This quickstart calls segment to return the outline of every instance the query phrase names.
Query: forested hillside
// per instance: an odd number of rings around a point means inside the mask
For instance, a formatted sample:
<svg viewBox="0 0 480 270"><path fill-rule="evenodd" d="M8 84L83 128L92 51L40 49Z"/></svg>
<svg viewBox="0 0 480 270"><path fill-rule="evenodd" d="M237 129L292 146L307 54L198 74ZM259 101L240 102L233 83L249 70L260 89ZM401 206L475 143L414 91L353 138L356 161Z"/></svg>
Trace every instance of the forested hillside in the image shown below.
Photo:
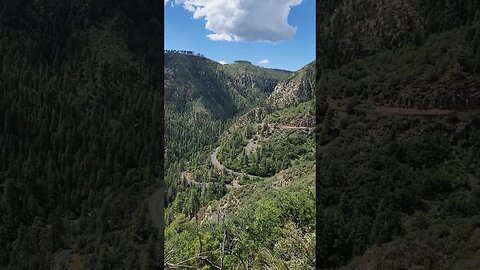
<svg viewBox="0 0 480 270"><path fill-rule="evenodd" d="M354 59L372 54L382 50L399 48L409 44L421 45L432 33L436 33L469 23L479 17L480 2L473 0L458 1L454 0L444 0L440 1L432 0L427 1L423 0L328 0L319 2L317 6L317 40L321 41L317 43L318 53L322 55L320 65L326 67L338 67Z"/></svg>
<svg viewBox="0 0 480 270"><path fill-rule="evenodd" d="M358 35L358 50L342 50L345 54L336 58L324 50L326 60L319 70L317 96L318 135L317 140L317 188L318 192L317 211L317 267L323 269L478 269L480 265L478 239L480 230L479 219L480 148L478 143L479 129L479 58L480 25L478 19L478 3L474 1L417 1L405 1L394 8L396 1L344 1L324 11L330 15L317 22L322 30L340 14L346 18L354 18ZM394 25L374 23L368 14L361 15L361 6L384 7L375 11L399 22ZM377 42L376 33L366 31L376 24L377 30L397 34L382 42ZM408 17L417 19L404 21L418 24L415 28L422 33L417 39L409 26L400 22ZM351 39L345 28L337 28L333 33L342 41ZM336 41L326 37L318 46L325 48ZM362 44L372 45L367 51Z"/></svg>
<svg viewBox="0 0 480 270"><path fill-rule="evenodd" d="M161 68L162 36L161 23L162 3L155 1L129 2L95 1L2 1L0 7L0 189L0 269L48 269L57 263L54 255L58 250L72 256L72 262L64 262L79 269L155 269L162 265L163 252L159 234L149 217L146 200L159 184L163 170L163 97Z"/></svg>
<svg viewBox="0 0 480 270"><path fill-rule="evenodd" d="M165 91L166 163L167 196L166 201L168 205L176 195L177 191L182 189L179 184L179 176L188 162L193 162L215 143L234 118L243 113L265 98L273 91L276 84L287 77L291 72L262 68L243 61L237 61L233 64L223 65L201 56L178 53L166 53L164 70L165 76Z"/></svg>
<svg viewBox="0 0 480 270"><path fill-rule="evenodd" d="M267 100L265 106L271 111L277 111L286 108L295 106L307 101L313 100L315 93L315 62L312 62L293 74L288 79L277 85L274 91Z"/></svg>
<svg viewBox="0 0 480 270"><path fill-rule="evenodd" d="M298 157L311 152L312 148L310 138L303 133L313 126L314 90L315 90L314 81L315 63L312 62L276 85L274 90L264 103L251 110L234 124L229 133L222 139L219 154L219 159L224 161L226 167L253 175L265 177L270 177L290 166L290 161ZM277 131L290 129L296 132L287 135L283 132Z"/></svg>
<svg viewBox="0 0 480 270"><path fill-rule="evenodd" d="M288 127L298 119L313 118L313 72L300 71L293 74L284 71L263 69L244 61L222 66L209 60L196 57L192 61L203 61L202 67L212 65L216 73L201 69L192 76L202 75L198 78L185 78L186 81L210 78L209 83L215 82L214 78L220 79L224 88L216 88L217 96L225 96L215 104L229 112L243 112L232 118L221 118L223 110L210 111L209 98L202 95L200 101L192 102L189 98L196 95L187 95L184 110L185 118L176 118L177 125L172 125L172 134L178 134L168 139L168 121L172 121L176 114L167 115L167 152L170 147L194 143L197 151L190 150L191 155L185 155L182 162L172 164L166 175L173 190L169 192L169 206L166 211L166 232L165 252L167 268L244 269L257 269L268 267L275 269L313 269L314 262L315 226L314 158L312 126ZM277 100L283 109L274 109L265 98L272 93L281 91L288 100ZM236 106L222 107L222 101L231 96ZM197 90L174 87L169 90L183 94ZM189 126L195 135L186 141L184 132L188 131ZM197 117L202 119L202 124L194 125ZM310 93L302 96L294 96L303 92ZM313 70L313 64L307 70Z"/></svg>

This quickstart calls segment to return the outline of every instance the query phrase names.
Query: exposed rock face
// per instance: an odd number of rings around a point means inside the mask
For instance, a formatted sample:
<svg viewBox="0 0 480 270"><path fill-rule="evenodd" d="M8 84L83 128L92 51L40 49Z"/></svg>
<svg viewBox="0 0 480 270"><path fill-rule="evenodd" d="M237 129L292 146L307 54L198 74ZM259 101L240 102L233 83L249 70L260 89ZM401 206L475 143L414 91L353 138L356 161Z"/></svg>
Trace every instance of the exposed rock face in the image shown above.
<svg viewBox="0 0 480 270"><path fill-rule="evenodd" d="M227 65L222 65L218 70L222 79L226 81L227 85L232 87L245 94L253 93L264 94L271 94L278 82L284 80L292 73L289 71L264 68L254 65L247 61L237 60L235 63Z"/></svg>
<svg viewBox="0 0 480 270"><path fill-rule="evenodd" d="M266 102L266 109L269 111L279 110L305 102L314 98L315 90L315 63L314 61L293 74L286 80L278 84L271 95Z"/></svg>
<svg viewBox="0 0 480 270"><path fill-rule="evenodd" d="M240 89L258 89L262 91L263 92L270 93L275 89L273 88L277 85L278 81L273 79L263 79L253 75L247 74L242 74L240 75L232 78L232 82L228 83L233 85Z"/></svg>
<svg viewBox="0 0 480 270"><path fill-rule="evenodd" d="M315 96L315 62L312 62L292 74L286 79L276 83L273 91L263 105L254 108L241 117L232 127L233 130L249 121L258 123L262 122L266 115L275 111L295 106L307 101L313 100ZM287 123L294 125L311 124L315 119L304 119L299 123ZM274 85L274 82L264 81L264 87L270 87Z"/></svg>

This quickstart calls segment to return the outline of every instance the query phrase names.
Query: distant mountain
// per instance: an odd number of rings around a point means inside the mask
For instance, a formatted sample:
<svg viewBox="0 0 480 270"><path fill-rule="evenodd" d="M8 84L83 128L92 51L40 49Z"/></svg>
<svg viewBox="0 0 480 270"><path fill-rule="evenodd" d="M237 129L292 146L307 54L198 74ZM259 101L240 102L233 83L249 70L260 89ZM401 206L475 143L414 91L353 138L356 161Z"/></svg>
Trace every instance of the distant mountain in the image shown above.
<svg viewBox="0 0 480 270"><path fill-rule="evenodd" d="M165 99L166 105L181 111L193 109L193 105L197 106L197 110L208 112L210 116L224 118L229 118L234 116L238 113L254 105L260 100L267 97L271 93L278 82L286 78L291 72L262 68L251 64L245 61L236 62L232 64L222 65L204 57L179 53L167 53L165 56L165 64L164 68L165 80Z"/></svg>

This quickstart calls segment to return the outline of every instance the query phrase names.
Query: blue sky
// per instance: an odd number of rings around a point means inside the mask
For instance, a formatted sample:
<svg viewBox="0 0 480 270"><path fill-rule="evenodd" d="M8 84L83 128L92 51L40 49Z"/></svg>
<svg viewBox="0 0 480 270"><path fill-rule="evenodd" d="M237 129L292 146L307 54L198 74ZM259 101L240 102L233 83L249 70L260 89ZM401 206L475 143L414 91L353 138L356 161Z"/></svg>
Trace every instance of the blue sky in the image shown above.
<svg viewBox="0 0 480 270"><path fill-rule="evenodd" d="M315 0L309 0L171 0L165 2L165 49L188 50L200 53L213 60L231 63L235 60L246 60L265 67L297 70L315 59Z"/></svg>

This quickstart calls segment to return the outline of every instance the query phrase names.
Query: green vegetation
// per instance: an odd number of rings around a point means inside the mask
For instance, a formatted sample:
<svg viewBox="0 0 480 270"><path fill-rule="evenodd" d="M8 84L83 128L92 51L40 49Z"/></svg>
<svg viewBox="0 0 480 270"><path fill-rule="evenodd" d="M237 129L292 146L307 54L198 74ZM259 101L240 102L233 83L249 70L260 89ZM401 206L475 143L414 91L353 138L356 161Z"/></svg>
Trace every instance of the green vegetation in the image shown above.
<svg viewBox="0 0 480 270"><path fill-rule="evenodd" d="M370 102L378 104L390 104L403 107L436 108L477 108L480 104L480 100L475 86L479 83L477 75L480 70L480 23L433 35L422 46L408 46L395 51L384 51L363 59L353 61L335 70L326 70L322 76L321 86L328 96L334 99L356 97L364 102Z"/></svg>
<svg viewBox="0 0 480 270"><path fill-rule="evenodd" d="M86 269L150 269L161 266L162 256L161 236L147 215L146 199L153 191L163 171L163 93L160 81L162 38L159 32L162 3L95 1L3 1L0 10L0 96L0 269L49 269L52 255L59 250L69 248L78 250Z"/></svg>
<svg viewBox="0 0 480 270"><path fill-rule="evenodd" d="M323 269L477 269L480 265L478 250L479 212L480 146L478 142L480 131L478 124L479 94L478 90L479 78L478 59L480 28L473 15L478 7L478 2L428 1L413 1L400 10L393 8L397 2L361 1L355 9L344 10L336 20L350 14L357 25L356 43L352 41L347 45L355 50L337 50L347 46L339 42L348 29L337 28L336 37L325 38L320 45L329 52L318 76L317 109L318 122L317 159L317 210L317 267ZM372 11L385 8L378 17L383 18L388 15L392 18L376 25L377 30L369 28L371 15L356 16L370 2L377 2ZM452 110L449 114L421 116L396 114L395 110L400 108L434 109L445 108ZM416 20L399 21L399 16L390 13L422 18L423 32L420 36L405 25ZM359 109L373 106L381 105L391 108L389 112L364 113ZM343 1L337 1L325 14L338 14ZM378 44L371 34L384 29L384 40ZM411 5L419 7L420 14L412 13ZM345 104L345 111L335 107L337 102ZM397 22L394 29L390 22ZM370 48L361 47L368 43ZM398 34L393 40L392 33Z"/></svg>
<svg viewBox="0 0 480 270"><path fill-rule="evenodd" d="M312 136L294 131L269 131L258 127L251 116L258 110L264 109L259 105L255 108L247 108L246 104L264 104L267 93L271 92L279 81L285 81L285 71L263 69L244 62L236 62L235 64L218 66L220 82L231 79L233 83L225 84L224 89L215 89L221 95L230 88L230 97L242 96L243 99L232 98L235 106L247 113L239 117L222 118L216 112L229 111L227 107L215 111L209 110L208 97L202 97L197 101L167 100L166 108L178 106L175 102L181 102L182 112L167 109L167 123L173 123L167 130L167 154L167 163L169 167L166 172L168 192L168 207L166 211L166 231L165 254L167 267L193 267L199 269L256 269L266 267L277 269L314 269L315 221L314 164ZM231 169L269 177L249 179L232 175L226 170L221 170L210 161L216 144L221 146L218 158L221 164ZM300 108L285 108L285 116L278 112L275 117L293 120L301 116L311 116L301 110L314 105L309 100L308 105L302 104ZM260 146L247 157L243 149L253 137L259 138ZM168 88L172 91L198 91L202 85L195 88L193 84L188 88ZM251 103L242 103L251 97L257 97ZM197 80L199 78L184 78L181 82ZM209 72L204 70L203 76ZM213 89L205 89L202 93Z"/></svg>
<svg viewBox="0 0 480 270"><path fill-rule="evenodd" d="M275 269L314 269L315 221L315 199L313 187L314 175L313 162L299 166L294 170L287 172L286 178L292 177L295 184L283 189L275 189L270 181L264 181L232 191L219 201L214 201L207 207L199 211L198 215L193 219L186 218L184 214L177 214L166 230L166 259L170 262L179 262L191 258L195 259L185 264L201 268L208 264L203 260L197 259L201 250L208 260L215 265L223 265L225 269L271 267ZM309 175L298 168L307 169ZM225 246L224 253L218 248Z"/></svg>
<svg viewBox="0 0 480 270"><path fill-rule="evenodd" d="M452 0L433 1L415 0L406 2L401 0L382 1L374 0L362 0L358 1L344 0L327 0L317 4L317 38L318 42L317 59L321 59L320 66L320 72L324 68L338 68L356 59L362 58L382 51L401 48L409 44L420 45L426 41L432 34L441 32L470 23L480 18L480 3L476 0L466 0L462 1Z"/></svg>
<svg viewBox="0 0 480 270"><path fill-rule="evenodd" d="M267 127L256 127L260 133L253 135L251 125L233 132L229 137L222 140L221 147L218 158L225 166L236 171L242 171L254 176L267 177L272 176L281 171L290 167L292 161L302 157L314 160L311 141L313 140L312 136L294 131L290 131L276 130L272 131ZM245 149L249 139L254 137L257 139L255 141L258 146L253 153L247 154Z"/></svg>
<svg viewBox="0 0 480 270"><path fill-rule="evenodd" d="M287 78L291 73L290 71L284 70L263 68L252 64L246 61L236 61L232 64L221 65L219 69L223 71L227 74L234 77L254 74L254 77L260 81L263 81L263 83L268 83L273 80L278 82L283 80Z"/></svg>
<svg viewBox="0 0 480 270"><path fill-rule="evenodd" d="M222 65L206 58L198 56L175 53L168 53L165 59L165 129L166 152L165 159L166 169L165 176L167 189L166 196L167 207L179 195L181 199L176 205L181 205L184 197L195 201L197 195L188 190L188 185L181 184L180 177L181 173L187 170L196 174L208 159L208 152L239 113L244 112L266 97L271 92L278 81L288 75L286 71L269 70L243 63L228 65ZM208 186L206 193L217 193L224 181L219 178L201 179L201 182L214 182L217 189L211 190L214 186ZM187 206L177 210L188 215L193 213ZM216 197L204 198L202 194L202 201L208 201ZM250 83L241 83L248 79Z"/></svg>
<svg viewBox="0 0 480 270"><path fill-rule="evenodd" d="M319 167L325 169L320 171L320 191L321 223L318 233L320 244L318 257L325 268L346 263L354 256L364 256L366 249L380 250L370 260L377 260L379 267L392 264L410 267L417 265L432 269L451 269L453 265L474 255L475 248L467 243L472 241L479 224L478 181L480 160L478 138L480 130L473 127L468 117L451 123L443 119L433 120L404 117L368 117L351 116L337 117L336 121L341 126L339 135L322 148ZM397 254L395 259L390 258L390 254ZM389 251L381 252L385 245ZM465 125L465 130L459 129Z"/></svg>
<svg viewBox="0 0 480 270"><path fill-rule="evenodd" d="M265 122L270 123L290 123L294 122L299 119L305 119L311 117L315 114L314 110L315 110L315 100L311 100L302 103L297 106L290 107L277 111L275 111L265 117Z"/></svg>

